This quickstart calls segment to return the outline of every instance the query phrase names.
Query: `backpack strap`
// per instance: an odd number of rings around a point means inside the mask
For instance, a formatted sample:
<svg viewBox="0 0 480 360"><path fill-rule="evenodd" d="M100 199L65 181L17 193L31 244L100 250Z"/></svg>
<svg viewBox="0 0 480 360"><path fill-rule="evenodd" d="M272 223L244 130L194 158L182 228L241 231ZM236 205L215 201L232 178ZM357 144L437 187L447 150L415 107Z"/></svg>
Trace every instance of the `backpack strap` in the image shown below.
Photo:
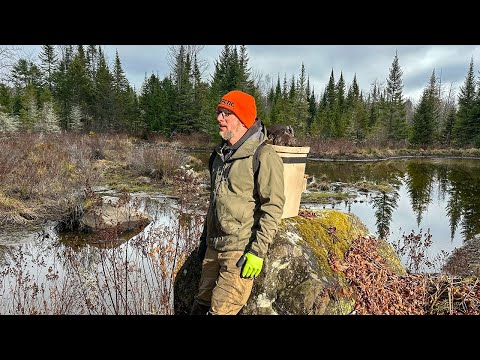
<svg viewBox="0 0 480 360"><path fill-rule="evenodd" d="M214 160L216 155L216 151L214 150L213 150L209 158L208 166L210 174L210 176L212 175L213 165Z"/></svg>
<svg viewBox="0 0 480 360"><path fill-rule="evenodd" d="M253 172L255 180L256 182L256 178L259 167L259 155L261 148L262 148L266 145L268 140L265 140L258 145L252 157L252 162ZM217 151L213 150L209 158L208 166L210 174L210 176L212 175L213 165L214 159L215 161L216 152Z"/></svg>
<svg viewBox="0 0 480 360"><path fill-rule="evenodd" d="M253 164L253 170L254 176L256 176L259 168L259 154L261 149L266 145L267 141L268 140L266 140L259 144L255 150L254 154L252 158Z"/></svg>

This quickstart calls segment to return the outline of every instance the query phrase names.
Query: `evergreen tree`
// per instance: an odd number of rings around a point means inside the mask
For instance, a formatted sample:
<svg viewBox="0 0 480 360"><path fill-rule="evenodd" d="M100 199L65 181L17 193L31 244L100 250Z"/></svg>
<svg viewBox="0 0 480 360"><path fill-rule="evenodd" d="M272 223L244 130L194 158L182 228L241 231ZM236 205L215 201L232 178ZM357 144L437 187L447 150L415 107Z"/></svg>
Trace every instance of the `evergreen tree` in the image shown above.
<svg viewBox="0 0 480 360"><path fill-rule="evenodd" d="M118 50L116 50L115 57L113 72L112 84L115 91L118 94L126 93L129 86L128 80L127 80L124 72L118 52Z"/></svg>
<svg viewBox="0 0 480 360"><path fill-rule="evenodd" d="M4 114L5 113L11 113L12 111L12 107L13 99L11 91L11 89L4 84L0 83L0 109L3 109Z"/></svg>
<svg viewBox="0 0 480 360"><path fill-rule="evenodd" d="M357 82L356 75L354 73L354 77L351 85L348 90L346 101L347 108L350 108L354 106L354 104L358 99L360 95L359 87Z"/></svg>
<svg viewBox="0 0 480 360"><path fill-rule="evenodd" d="M436 129L435 123L438 118L438 112L437 114L439 100L438 97L438 90L436 80L435 71L433 71L430 80L428 87L424 89L419 105L416 110L413 119L413 125L410 140L414 145L425 145L429 146L433 144L434 138L434 132Z"/></svg>
<svg viewBox="0 0 480 360"><path fill-rule="evenodd" d="M11 79L16 89L23 90L29 85L33 86L36 90L41 87L41 73L38 67L32 62L22 58L14 65L11 74Z"/></svg>
<svg viewBox="0 0 480 360"><path fill-rule="evenodd" d="M85 62L88 76L91 81L94 82L96 74L96 66L98 62L98 51L96 45L88 45L86 53Z"/></svg>
<svg viewBox="0 0 480 360"><path fill-rule="evenodd" d="M59 119L55 112L52 102L45 103L41 112L39 115L37 120L34 125L34 131L44 133L60 132Z"/></svg>
<svg viewBox="0 0 480 360"><path fill-rule="evenodd" d="M445 127L443 129L442 143L447 146L451 146L453 135L453 130L455 126L455 122L457 117L456 110L454 107L451 107L450 111L448 115L445 123Z"/></svg>
<svg viewBox="0 0 480 360"><path fill-rule="evenodd" d="M407 135L407 130L405 108L405 103L403 99L403 85L401 77L402 77L403 73L400 67L397 53L396 51L389 74L387 81L386 96L386 112L384 121L386 126L388 139L399 140L405 139Z"/></svg>
<svg viewBox="0 0 480 360"><path fill-rule="evenodd" d="M177 93L176 110L176 116L173 130L184 133L189 133L196 130L197 123L195 123L194 114L195 114L194 93L194 88L192 80L192 76L193 72L192 67L192 63L189 55L187 53L184 59L179 59L184 63L181 67L182 73L180 77L180 83L176 84Z"/></svg>
<svg viewBox="0 0 480 360"><path fill-rule="evenodd" d="M192 78L193 80L193 119L196 119L194 126L194 128L205 133L209 134L212 126L211 124L215 124L210 115L211 109L209 108L208 89L208 84L202 81L200 68L198 63L197 56L195 54L194 61Z"/></svg>
<svg viewBox="0 0 480 360"><path fill-rule="evenodd" d="M83 115L81 107L78 105L73 105L71 109L71 112L69 117L70 121L70 129L73 131L77 132L82 130L83 128L84 115Z"/></svg>
<svg viewBox="0 0 480 360"><path fill-rule="evenodd" d="M308 81L306 73L304 64L302 62L300 75L298 81L297 79L295 96L293 98L293 115L292 119L290 123L294 129L296 134L301 135L305 135L307 132L309 113L309 100L307 94Z"/></svg>
<svg viewBox="0 0 480 360"><path fill-rule="evenodd" d="M413 123L412 132L410 138L411 143L415 145L431 145L433 138L432 130L434 121L433 116L433 111L432 106L431 95L427 87L423 92L420 102L415 112L413 119Z"/></svg>
<svg viewBox="0 0 480 360"><path fill-rule="evenodd" d="M308 107L307 128L307 133L311 135L311 128L317 113L317 106L315 94L314 90L313 89L310 93L309 91L307 102L308 100ZM307 85L307 89L309 89L309 85Z"/></svg>
<svg viewBox="0 0 480 360"><path fill-rule="evenodd" d="M335 87L335 91L336 95L335 100L335 104L333 112L333 119L334 123L333 128L333 132L334 136L339 138L344 136L346 127L348 122L345 115L346 111L345 96L345 91L346 85L343 76L343 72L341 72L339 79Z"/></svg>
<svg viewBox="0 0 480 360"><path fill-rule="evenodd" d="M368 102L369 109L368 126L369 129L372 129L376 124L379 116L378 115L379 110L378 108L379 98L379 94L377 86L377 85L376 81L373 85L373 88L369 96L371 98Z"/></svg>
<svg viewBox="0 0 480 360"><path fill-rule="evenodd" d="M233 89L229 88L226 80L227 76L227 68L228 70L231 54L231 49L230 45L225 45L221 52L218 59L214 63L215 69L212 77L211 86L211 97L213 101L213 109L217 103L218 104L219 99L226 93Z"/></svg>
<svg viewBox="0 0 480 360"><path fill-rule="evenodd" d="M112 75L107 64L102 50L99 47L97 70L95 79L94 108L93 124L87 124L92 126L86 129L95 131L102 130L108 130L115 129L119 125L115 122L119 119L112 119L112 110L115 106L115 95L112 82Z"/></svg>
<svg viewBox="0 0 480 360"><path fill-rule="evenodd" d="M48 87L51 93L53 90L53 83L54 79L53 75L57 68L57 64L58 60L57 55L55 51L55 47L52 45L42 45L42 48L39 57L41 61L40 67L43 73L44 80Z"/></svg>
<svg viewBox="0 0 480 360"><path fill-rule="evenodd" d="M281 115L280 115L283 105L283 100L282 89L280 80L280 76L278 75L277 79L277 83L275 89L273 97L272 105L272 109L270 115L270 120L267 125L279 124L280 119Z"/></svg>
<svg viewBox="0 0 480 360"><path fill-rule="evenodd" d="M132 95L129 90L130 86L128 81L125 75L118 52L116 51L114 64L112 76L112 85L114 90L115 96L115 109L117 121L119 127L127 126L131 122L128 118L128 114L132 111L131 107L133 106L131 95Z"/></svg>
<svg viewBox="0 0 480 360"><path fill-rule="evenodd" d="M463 86L460 87L460 93L458 97L458 109L456 123L455 121L454 134L455 142L460 145L468 145L472 143L474 138L475 132L474 120L476 109L476 89L473 58L472 57L470 64Z"/></svg>
<svg viewBox="0 0 480 360"><path fill-rule="evenodd" d="M145 131L151 132L149 131L159 132L167 136L171 135L172 128L174 128L171 120L174 116L176 92L174 83L172 81L168 76L161 81L156 75L152 74L142 85L139 101L139 105L142 121L138 124L138 130L145 126Z"/></svg>
<svg viewBox="0 0 480 360"><path fill-rule="evenodd" d="M71 129L70 116L73 106L80 106L82 113L86 115L93 111L93 84L89 78L86 67L85 58L85 54L83 50L83 46L79 45L77 52L73 57L67 70L64 77L64 84L68 92L66 93L67 97L65 98L66 102L64 111L61 115L66 116L66 129Z"/></svg>
<svg viewBox="0 0 480 360"><path fill-rule="evenodd" d="M32 130L39 119L39 109L35 87L31 85L27 85L23 92L21 96L20 120L21 126L24 130L28 131Z"/></svg>
<svg viewBox="0 0 480 360"><path fill-rule="evenodd" d="M322 105L317 113L316 123L318 121L318 128L315 132L320 132L323 136L327 138L335 136L335 115L336 93L336 89L334 73L332 68L330 76L329 81L325 89L324 98L322 101Z"/></svg>
<svg viewBox="0 0 480 360"><path fill-rule="evenodd" d="M253 82L251 79L251 69L249 66L249 59L246 45L241 45L240 48L239 59L238 57L239 65L238 88L240 90L248 93L252 93L256 90Z"/></svg>

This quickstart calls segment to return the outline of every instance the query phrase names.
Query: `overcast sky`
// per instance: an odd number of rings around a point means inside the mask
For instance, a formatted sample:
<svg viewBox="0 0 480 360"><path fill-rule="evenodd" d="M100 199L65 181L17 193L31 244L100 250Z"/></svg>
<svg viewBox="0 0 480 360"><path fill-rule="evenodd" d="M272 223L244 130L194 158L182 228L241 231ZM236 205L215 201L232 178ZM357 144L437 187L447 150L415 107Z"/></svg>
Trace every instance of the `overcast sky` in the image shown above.
<svg viewBox="0 0 480 360"><path fill-rule="evenodd" d="M472 57L475 68L475 76L479 75L477 63L480 59L480 45L246 45L252 73L275 85L279 75L282 84L285 74L288 82L293 75L298 80L303 62L308 77L317 97L323 92L333 69L336 82L341 72L348 87L351 83L355 73L361 90L367 94L375 81L385 84L396 52L397 50L400 68L403 72L402 80L404 96L416 103L428 82L433 70L440 77L447 90L452 83L456 95L465 78ZM139 91L146 75L157 74L162 78L169 74L168 56L170 45L103 45L109 64L113 63L116 49L118 51L123 68L131 85ZM220 55L223 45L206 45L200 53L200 58L206 62L205 78L209 80L214 68L214 63ZM41 46L24 46L27 52L36 57Z"/></svg>

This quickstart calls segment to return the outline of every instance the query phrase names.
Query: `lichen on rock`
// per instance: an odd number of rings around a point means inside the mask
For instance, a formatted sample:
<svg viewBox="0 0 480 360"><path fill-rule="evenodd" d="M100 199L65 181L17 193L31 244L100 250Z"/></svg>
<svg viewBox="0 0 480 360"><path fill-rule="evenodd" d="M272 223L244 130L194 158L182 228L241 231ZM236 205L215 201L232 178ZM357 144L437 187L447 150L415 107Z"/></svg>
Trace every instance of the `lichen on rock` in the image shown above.
<svg viewBox="0 0 480 360"><path fill-rule="evenodd" d="M355 304L353 292L341 268L331 264L341 263L355 238L368 235L368 229L355 215L334 210L319 210L307 218L300 216L283 219L278 232L268 251L261 273L255 281L251 296L240 314L261 314L299 315L348 314L353 312ZM174 305L176 314L188 313L200 275L200 264L190 256L177 276L175 282ZM402 268L399 259L395 257L394 251L388 249L389 244L382 242L383 253L390 257L389 264L399 272Z"/></svg>

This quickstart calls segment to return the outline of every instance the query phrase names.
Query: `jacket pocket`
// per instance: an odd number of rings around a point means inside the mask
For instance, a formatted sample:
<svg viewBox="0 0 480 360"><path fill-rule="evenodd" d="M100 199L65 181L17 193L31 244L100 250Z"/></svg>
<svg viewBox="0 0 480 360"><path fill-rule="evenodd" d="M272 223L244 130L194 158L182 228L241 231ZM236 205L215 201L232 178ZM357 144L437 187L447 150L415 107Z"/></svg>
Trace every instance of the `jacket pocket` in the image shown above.
<svg viewBox="0 0 480 360"><path fill-rule="evenodd" d="M239 230L244 222L245 214L246 210L245 201L246 201L243 197L239 196L231 196L220 197L217 199L216 214L218 221L219 230L226 235L237 234Z"/></svg>

